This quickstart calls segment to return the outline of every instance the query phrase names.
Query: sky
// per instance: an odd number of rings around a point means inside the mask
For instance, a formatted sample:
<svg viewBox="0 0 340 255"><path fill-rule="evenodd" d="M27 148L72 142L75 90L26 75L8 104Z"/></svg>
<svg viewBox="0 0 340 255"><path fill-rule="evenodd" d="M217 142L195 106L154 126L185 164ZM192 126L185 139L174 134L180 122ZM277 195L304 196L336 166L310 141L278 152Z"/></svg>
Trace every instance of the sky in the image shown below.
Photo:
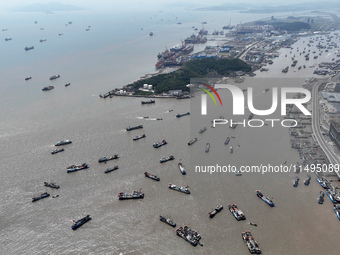
<svg viewBox="0 0 340 255"><path fill-rule="evenodd" d="M167 4L176 3L189 3L194 5L209 6L217 5L227 3L249 3L261 5L287 5L308 2L320 2L320 0L280 0L276 1L264 0L180 0L116 0L0 0L0 9L8 9L16 7L24 6L37 3L44 3L57 2L65 4L69 4L85 8L97 9L114 8L136 8L143 7L147 8L149 6L157 7L161 7ZM325 0L328 2L336 2L339 0Z"/></svg>

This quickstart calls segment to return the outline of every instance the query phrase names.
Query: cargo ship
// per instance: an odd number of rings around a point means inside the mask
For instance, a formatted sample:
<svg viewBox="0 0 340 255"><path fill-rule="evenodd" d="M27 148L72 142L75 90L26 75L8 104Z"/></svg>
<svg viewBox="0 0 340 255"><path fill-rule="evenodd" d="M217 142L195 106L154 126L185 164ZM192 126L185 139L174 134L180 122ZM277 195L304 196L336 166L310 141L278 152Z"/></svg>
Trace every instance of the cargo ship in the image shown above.
<svg viewBox="0 0 340 255"><path fill-rule="evenodd" d="M134 142L135 141L146 137L146 135L144 134L142 135L133 137Z"/></svg>
<svg viewBox="0 0 340 255"><path fill-rule="evenodd" d="M51 151L51 154L54 154L64 151L64 148L60 149L56 149Z"/></svg>
<svg viewBox="0 0 340 255"><path fill-rule="evenodd" d="M108 157L103 157L98 160L99 163L106 162L112 160L120 158L119 157L119 155L118 154L114 154L113 156L106 158Z"/></svg>
<svg viewBox="0 0 340 255"><path fill-rule="evenodd" d="M144 197L144 193L141 192L141 188L139 191L133 191L133 193L131 194L126 193L122 192L121 191L118 195L119 200L136 199L143 199Z"/></svg>
<svg viewBox="0 0 340 255"><path fill-rule="evenodd" d="M155 175L153 175L147 172L144 172L145 177L152 179L156 181L160 181L160 178Z"/></svg>
<svg viewBox="0 0 340 255"><path fill-rule="evenodd" d="M186 175L186 173L184 165L180 162L178 162L178 167L182 174L185 175Z"/></svg>
<svg viewBox="0 0 340 255"><path fill-rule="evenodd" d="M229 210L236 219L238 221L242 220L246 220L246 218L242 211L239 209L238 209L237 205L233 204L229 204L228 206Z"/></svg>
<svg viewBox="0 0 340 255"><path fill-rule="evenodd" d="M59 76L61 75L54 75L49 78L50 80L54 80L61 77Z"/></svg>
<svg viewBox="0 0 340 255"><path fill-rule="evenodd" d="M116 165L112 168L109 168L103 172L106 174L118 169L119 168L118 165Z"/></svg>
<svg viewBox="0 0 340 255"><path fill-rule="evenodd" d="M196 138L194 138L188 142L188 144L189 146L195 143L195 141L196 143L198 139Z"/></svg>
<svg viewBox="0 0 340 255"><path fill-rule="evenodd" d="M162 142L157 142L153 144L154 149L155 148L158 148L162 146L167 144L167 141L165 140L160 141Z"/></svg>
<svg viewBox="0 0 340 255"><path fill-rule="evenodd" d="M173 160L175 159L174 155L170 155L170 156L160 159L160 163L164 163L168 161Z"/></svg>
<svg viewBox="0 0 340 255"><path fill-rule="evenodd" d="M155 102L155 100L151 100L147 101L141 101L141 104L154 104Z"/></svg>
<svg viewBox="0 0 340 255"><path fill-rule="evenodd" d="M223 209L223 205L221 204L217 205L214 209L211 210L213 211L209 212L209 217L212 218Z"/></svg>
<svg viewBox="0 0 340 255"><path fill-rule="evenodd" d="M185 116L190 115L190 112L186 112L188 113L181 114L177 114L176 117L179 118Z"/></svg>
<svg viewBox="0 0 340 255"><path fill-rule="evenodd" d="M25 81L32 79L32 77L27 77L26 76Z"/></svg>
<svg viewBox="0 0 340 255"><path fill-rule="evenodd" d="M54 86L46 86L48 87L45 87L41 90L44 91L48 91L54 89Z"/></svg>
<svg viewBox="0 0 340 255"><path fill-rule="evenodd" d="M264 197L264 196L261 192L260 190L257 190L255 191L257 196L270 206L272 207L276 206L275 205L272 200L268 197Z"/></svg>
<svg viewBox="0 0 340 255"><path fill-rule="evenodd" d="M89 166L85 163L84 163L80 165L72 165L68 167L67 168L67 173L74 172L85 169L89 168L87 167Z"/></svg>
<svg viewBox="0 0 340 255"><path fill-rule="evenodd" d="M58 189L60 188L60 186L55 184L54 182L48 183L49 182L44 182L44 185L51 188Z"/></svg>
<svg viewBox="0 0 340 255"><path fill-rule="evenodd" d="M254 239L250 231L246 231L241 234L242 236L242 238L246 244L251 254L260 254L262 253L257 243Z"/></svg>
<svg viewBox="0 0 340 255"><path fill-rule="evenodd" d="M139 125L139 126L132 127L128 126L126 129L126 131L130 131L138 129L142 129L143 127L143 125Z"/></svg>
<svg viewBox="0 0 340 255"><path fill-rule="evenodd" d="M79 220L75 221L73 219L74 224L71 226L72 230L75 230L83 225L87 222L91 220L92 218L91 219L90 215L88 215L83 218Z"/></svg>
<svg viewBox="0 0 340 255"><path fill-rule="evenodd" d="M25 47L25 51L31 50L34 49L34 46L30 46L32 47Z"/></svg>
<svg viewBox="0 0 340 255"><path fill-rule="evenodd" d="M72 141L70 140L63 140L61 141L60 141L56 143L55 142L55 146L60 146L72 143Z"/></svg>
<svg viewBox="0 0 340 255"><path fill-rule="evenodd" d="M176 227L176 223L174 223L172 219L168 218L166 218L160 215L159 218L160 216L160 221L161 221L173 227Z"/></svg>
<svg viewBox="0 0 340 255"><path fill-rule="evenodd" d="M175 190L186 194L190 194L190 192L188 188L189 187L188 185L185 187L177 187L176 185L169 183L171 184L168 184L169 189Z"/></svg>
<svg viewBox="0 0 340 255"><path fill-rule="evenodd" d="M38 197L34 197L32 198L32 202L34 202L42 199L50 196L50 194L46 192L43 193L39 196Z"/></svg>
<svg viewBox="0 0 340 255"><path fill-rule="evenodd" d="M183 239L189 243L194 246L197 246L199 243L202 247L202 245L200 242L201 238L200 234L196 231L191 229L187 226L182 227L182 226L177 229L176 230L176 234Z"/></svg>

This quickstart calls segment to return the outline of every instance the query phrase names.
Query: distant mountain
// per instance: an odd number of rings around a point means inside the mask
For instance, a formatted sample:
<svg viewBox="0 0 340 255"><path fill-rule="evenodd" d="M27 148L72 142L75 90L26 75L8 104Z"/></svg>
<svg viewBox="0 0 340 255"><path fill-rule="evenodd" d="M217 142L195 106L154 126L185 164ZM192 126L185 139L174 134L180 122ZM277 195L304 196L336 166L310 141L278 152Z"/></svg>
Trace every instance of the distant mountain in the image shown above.
<svg viewBox="0 0 340 255"><path fill-rule="evenodd" d="M79 7L72 5L67 5L55 2L53 2L44 4L39 3L15 8L10 11L19 12L45 12L64 11L75 11L84 10L84 8Z"/></svg>

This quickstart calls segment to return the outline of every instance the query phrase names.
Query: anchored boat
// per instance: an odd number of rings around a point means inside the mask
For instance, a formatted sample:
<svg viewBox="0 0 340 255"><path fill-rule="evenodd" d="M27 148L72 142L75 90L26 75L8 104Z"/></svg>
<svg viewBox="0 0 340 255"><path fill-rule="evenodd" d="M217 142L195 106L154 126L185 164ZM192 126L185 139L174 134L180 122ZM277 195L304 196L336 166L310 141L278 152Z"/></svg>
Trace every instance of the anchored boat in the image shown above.
<svg viewBox="0 0 340 255"><path fill-rule="evenodd" d="M155 175L153 175L147 172L144 172L145 177L152 179L156 181L160 181L160 178Z"/></svg>
<svg viewBox="0 0 340 255"><path fill-rule="evenodd" d="M257 190L255 191L257 196L270 206L272 207L276 206L275 205L272 200L268 197L266 197L262 194L260 190Z"/></svg>
<svg viewBox="0 0 340 255"><path fill-rule="evenodd" d="M223 209L223 205L221 204L217 205L214 209L211 210L213 211L209 212L209 217L212 218Z"/></svg>
<svg viewBox="0 0 340 255"><path fill-rule="evenodd" d="M169 189L175 190L186 194L190 194L190 192L188 188L189 187L188 185L185 187L177 187L176 185L169 183L171 184L168 184Z"/></svg>
<svg viewBox="0 0 340 255"><path fill-rule="evenodd" d="M186 173L184 165L180 162L178 162L178 165L179 169L183 175L186 175Z"/></svg>
<svg viewBox="0 0 340 255"><path fill-rule="evenodd" d="M238 209L237 205L233 204L229 204L228 206L229 210L232 214L237 220L238 221L242 220L246 220L246 218L242 211L239 209Z"/></svg>
<svg viewBox="0 0 340 255"><path fill-rule="evenodd" d="M160 221L161 221L173 227L176 227L176 223L174 223L172 219L168 218L166 218L160 215L159 218L160 216Z"/></svg>
<svg viewBox="0 0 340 255"><path fill-rule="evenodd" d="M79 220L75 221L73 219L74 224L71 226L72 230L75 230L83 225L87 222L91 220L92 218L91 219L90 215L88 215L83 218Z"/></svg>

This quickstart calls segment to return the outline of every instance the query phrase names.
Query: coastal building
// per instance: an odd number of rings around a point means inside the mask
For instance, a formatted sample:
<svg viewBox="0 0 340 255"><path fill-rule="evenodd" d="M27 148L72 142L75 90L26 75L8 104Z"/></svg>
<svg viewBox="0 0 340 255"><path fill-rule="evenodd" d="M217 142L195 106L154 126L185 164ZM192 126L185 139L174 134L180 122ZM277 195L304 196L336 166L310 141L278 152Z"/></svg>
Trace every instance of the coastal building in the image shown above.
<svg viewBox="0 0 340 255"><path fill-rule="evenodd" d="M330 122L330 125L329 136L334 143L340 151L340 119L339 117L335 117L337 118L333 118Z"/></svg>

